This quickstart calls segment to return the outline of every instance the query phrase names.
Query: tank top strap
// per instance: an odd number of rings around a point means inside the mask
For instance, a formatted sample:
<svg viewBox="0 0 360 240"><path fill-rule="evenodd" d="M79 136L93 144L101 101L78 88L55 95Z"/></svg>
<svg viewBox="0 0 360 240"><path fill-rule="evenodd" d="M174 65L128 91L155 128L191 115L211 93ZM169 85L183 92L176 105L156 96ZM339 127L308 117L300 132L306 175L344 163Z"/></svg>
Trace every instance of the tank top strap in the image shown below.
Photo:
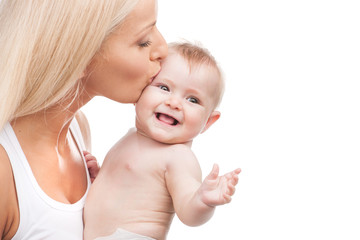
<svg viewBox="0 0 360 240"><path fill-rule="evenodd" d="M15 182L20 215L20 221L18 230L12 240L29 239L33 240L38 239L75 239L81 239L83 230L82 212L86 196L91 185L89 174L87 170L84 156L82 156L85 165L87 177L87 189L83 197L77 202L72 204L68 204L56 201L47 195L38 184L14 131L8 122L0 132L0 145L2 145L6 152L10 161ZM81 153L85 150L85 146L78 123L74 118L70 125L70 131Z"/></svg>
<svg viewBox="0 0 360 240"><path fill-rule="evenodd" d="M80 128L80 127L75 117L70 124L70 130L75 140L78 145L79 149L80 150L82 151L86 149L83 138Z"/></svg>
<svg viewBox="0 0 360 240"><path fill-rule="evenodd" d="M31 170L27 162L26 158L24 154L13 130L10 123L6 123L3 129L0 133L0 145L2 145L6 152L10 161L12 168L14 179L16 179L15 184L18 196L19 206L23 206L23 203L25 199L20 196L23 193L32 189L31 180L28 174Z"/></svg>
<svg viewBox="0 0 360 240"><path fill-rule="evenodd" d="M81 154L85 165L87 167L85 158L83 155L83 151L86 150L85 144L83 138L80 128L80 127L76 119L77 118L74 118L71 123L70 126L70 130L73 136ZM86 171L87 175L88 189L89 189L91 183L90 176L88 171Z"/></svg>
<svg viewBox="0 0 360 240"><path fill-rule="evenodd" d="M15 235L12 239L14 240L21 239L27 235L26 229L30 228L30 223L34 221L36 222L36 217L42 213L41 204L42 206L43 202L37 193L33 182L31 169L24 154L13 130L10 123L6 123L3 129L0 133L0 145L2 145L6 152L10 161L14 178L20 215L20 221L18 229ZM30 209L38 214L30 214ZM25 215L27 218L21 217ZM32 204L37 203L39 204Z"/></svg>

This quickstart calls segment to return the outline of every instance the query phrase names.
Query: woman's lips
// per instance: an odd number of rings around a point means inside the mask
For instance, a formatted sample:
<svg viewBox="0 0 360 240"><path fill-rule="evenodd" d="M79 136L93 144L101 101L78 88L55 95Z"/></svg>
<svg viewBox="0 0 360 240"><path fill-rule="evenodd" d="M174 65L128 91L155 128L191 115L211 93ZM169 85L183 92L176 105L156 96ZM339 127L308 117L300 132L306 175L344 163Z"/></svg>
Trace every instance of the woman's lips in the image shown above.
<svg viewBox="0 0 360 240"><path fill-rule="evenodd" d="M150 79L150 83L152 83L159 73L160 73L161 69Z"/></svg>

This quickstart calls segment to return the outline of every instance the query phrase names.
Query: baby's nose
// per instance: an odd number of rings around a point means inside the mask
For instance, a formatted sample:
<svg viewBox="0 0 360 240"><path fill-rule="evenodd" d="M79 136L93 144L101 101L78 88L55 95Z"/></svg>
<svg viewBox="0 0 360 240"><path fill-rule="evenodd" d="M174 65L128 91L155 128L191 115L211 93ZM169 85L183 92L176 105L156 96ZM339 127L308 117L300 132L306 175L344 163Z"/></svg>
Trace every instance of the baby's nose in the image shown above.
<svg viewBox="0 0 360 240"><path fill-rule="evenodd" d="M171 96L170 97L166 99L165 104L171 108L177 110L182 110L181 99L180 101L179 97L173 95Z"/></svg>

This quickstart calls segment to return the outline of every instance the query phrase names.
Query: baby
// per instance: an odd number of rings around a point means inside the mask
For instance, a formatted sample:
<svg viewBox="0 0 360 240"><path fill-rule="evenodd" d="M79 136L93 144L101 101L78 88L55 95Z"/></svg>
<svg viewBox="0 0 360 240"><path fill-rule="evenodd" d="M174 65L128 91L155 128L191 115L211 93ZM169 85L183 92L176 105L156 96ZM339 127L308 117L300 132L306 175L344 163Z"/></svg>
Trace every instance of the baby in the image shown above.
<svg viewBox="0 0 360 240"><path fill-rule="evenodd" d="M116 143L108 153L104 161L100 171L90 190L85 204L84 217L85 224L84 239L165 239L175 213L184 224L191 226L201 225L211 218L216 206L225 204L230 202L238 180L240 168L219 177L219 167L215 164L209 175L202 181L201 169L197 160L191 149L193 139L199 134L204 132L215 122L219 119L220 113L216 109L221 100L224 84L220 70L214 59L206 49L189 43L174 43L169 45L169 55L163 62L161 71L149 86L145 89L136 105L136 129L130 129L128 133Z"/></svg>

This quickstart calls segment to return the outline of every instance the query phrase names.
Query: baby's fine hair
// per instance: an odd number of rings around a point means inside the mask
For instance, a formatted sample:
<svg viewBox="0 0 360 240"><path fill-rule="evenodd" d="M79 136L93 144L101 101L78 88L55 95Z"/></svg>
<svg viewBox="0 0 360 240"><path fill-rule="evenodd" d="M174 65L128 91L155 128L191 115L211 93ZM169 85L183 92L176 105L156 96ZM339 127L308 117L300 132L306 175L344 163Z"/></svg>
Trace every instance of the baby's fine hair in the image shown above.
<svg viewBox="0 0 360 240"><path fill-rule="evenodd" d="M135 6L139 0L0 0L0 103L0 130L5 123L19 117L38 112L64 100L67 96L69 101L74 99L81 89L79 78L100 48L105 40L119 25Z"/></svg>
<svg viewBox="0 0 360 240"><path fill-rule="evenodd" d="M211 67L215 69L218 74L219 78L217 96L215 96L215 108L219 106L220 102L221 102L225 87L225 83L223 74L221 69L219 65L213 56L208 49L203 47L200 43L191 43L186 41L184 42L173 42L168 44L169 50L170 55L172 50L179 54L188 62L190 72L193 67L201 65L206 65Z"/></svg>

